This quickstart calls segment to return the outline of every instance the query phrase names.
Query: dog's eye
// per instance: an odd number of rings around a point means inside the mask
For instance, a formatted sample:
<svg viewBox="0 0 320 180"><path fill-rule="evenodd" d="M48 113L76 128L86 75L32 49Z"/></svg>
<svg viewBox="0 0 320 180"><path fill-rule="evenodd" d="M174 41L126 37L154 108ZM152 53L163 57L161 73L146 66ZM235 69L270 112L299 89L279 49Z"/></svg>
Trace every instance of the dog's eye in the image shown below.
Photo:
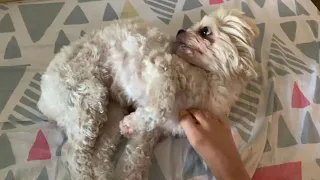
<svg viewBox="0 0 320 180"><path fill-rule="evenodd" d="M205 36L207 36L211 34L212 32L210 28L211 27L206 26L201 29L201 34Z"/></svg>

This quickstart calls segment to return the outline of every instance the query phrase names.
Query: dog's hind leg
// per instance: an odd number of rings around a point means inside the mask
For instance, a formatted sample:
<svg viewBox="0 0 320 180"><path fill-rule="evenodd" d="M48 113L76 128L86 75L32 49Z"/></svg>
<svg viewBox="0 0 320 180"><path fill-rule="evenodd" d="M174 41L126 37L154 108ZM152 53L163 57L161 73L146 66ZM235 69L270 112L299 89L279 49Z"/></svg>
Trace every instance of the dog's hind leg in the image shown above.
<svg viewBox="0 0 320 180"><path fill-rule="evenodd" d="M145 172L149 169L153 155L154 149L159 140L159 139L162 134L159 129L155 129L151 131L140 134L135 134L127 145L125 149L125 153L121 157L116 169L117 171L117 179L134 180L140 180L144 179Z"/></svg>
<svg viewBox="0 0 320 180"><path fill-rule="evenodd" d="M107 115L109 120L103 124L103 126L100 131L100 133L95 146L93 156L93 165L94 175L96 180L111 180L115 179L114 173L114 169L113 158L115 152L120 141L121 136L119 127L119 123L122 118L128 113L124 107L123 109L120 105L113 102L110 102L108 106L108 111Z"/></svg>

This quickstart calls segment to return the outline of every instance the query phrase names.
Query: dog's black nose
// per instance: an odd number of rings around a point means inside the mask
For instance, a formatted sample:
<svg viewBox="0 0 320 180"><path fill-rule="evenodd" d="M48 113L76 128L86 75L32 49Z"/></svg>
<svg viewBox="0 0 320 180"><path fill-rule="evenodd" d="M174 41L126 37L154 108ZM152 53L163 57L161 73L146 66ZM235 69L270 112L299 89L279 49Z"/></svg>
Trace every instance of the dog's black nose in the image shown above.
<svg viewBox="0 0 320 180"><path fill-rule="evenodd" d="M177 35L185 32L185 30L184 29L180 29L177 33Z"/></svg>

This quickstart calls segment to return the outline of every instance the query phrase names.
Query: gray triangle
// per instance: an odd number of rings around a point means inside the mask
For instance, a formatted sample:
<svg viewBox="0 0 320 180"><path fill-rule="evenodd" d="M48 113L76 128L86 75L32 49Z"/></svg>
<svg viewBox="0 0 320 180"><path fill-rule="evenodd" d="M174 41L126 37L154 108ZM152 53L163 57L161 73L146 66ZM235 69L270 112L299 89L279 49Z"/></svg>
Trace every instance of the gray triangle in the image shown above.
<svg viewBox="0 0 320 180"><path fill-rule="evenodd" d="M264 38L265 28L265 23L260 23L262 24L258 24L257 27L259 28L260 32L259 36L255 39L254 45L256 52L256 60L259 62L261 62L261 53L262 43Z"/></svg>
<svg viewBox="0 0 320 180"><path fill-rule="evenodd" d="M169 24L170 23L170 19L168 19L157 16L158 18L159 19L166 24Z"/></svg>
<svg viewBox="0 0 320 180"><path fill-rule="evenodd" d="M184 162L183 173L183 179L189 179L193 177L204 175L208 172L206 165L205 166L204 162L194 149L190 146L189 145L187 152L185 156Z"/></svg>
<svg viewBox="0 0 320 180"><path fill-rule="evenodd" d="M78 0L79 3L86 2L99 1L101 0Z"/></svg>
<svg viewBox="0 0 320 180"><path fill-rule="evenodd" d="M182 28L185 29L186 29L190 28L193 24L193 23L187 15L184 15L183 24Z"/></svg>
<svg viewBox="0 0 320 180"><path fill-rule="evenodd" d="M280 0L278 0L278 6L279 16L281 17L296 16L296 14L290 9Z"/></svg>
<svg viewBox="0 0 320 180"><path fill-rule="evenodd" d="M108 3L105 10L103 17L103 21L110 21L114 20L119 19L119 18L115 11L109 3Z"/></svg>
<svg viewBox="0 0 320 180"><path fill-rule="evenodd" d="M5 179L3 180L15 180L12 170L9 170Z"/></svg>
<svg viewBox="0 0 320 180"><path fill-rule="evenodd" d="M320 143L320 139L319 134L311 118L311 116L309 112L307 112L305 117L301 139L302 144L311 144Z"/></svg>
<svg viewBox="0 0 320 180"><path fill-rule="evenodd" d="M48 27L50 26L57 15L60 11L64 3L62 2L56 2L58 3L53 3L33 4L29 4L19 5L19 8L23 19L29 34L33 42L36 42L40 40L43 36Z"/></svg>
<svg viewBox="0 0 320 180"><path fill-rule="evenodd" d="M320 159L316 159L316 162L319 167L320 167Z"/></svg>
<svg viewBox="0 0 320 180"><path fill-rule="evenodd" d="M151 162L152 163L150 169L149 167L148 180L166 180L165 176L164 176L162 171L158 163L156 158L154 157Z"/></svg>
<svg viewBox="0 0 320 180"><path fill-rule="evenodd" d="M64 21L64 25L79 24L84 24L89 23L88 19L87 18L79 5L77 5L70 14L67 18L65 22Z"/></svg>
<svg viewBox="0 0 320 180"><path fill-rule="evenodd" d="M2 169L12 165L16 163L16 160L14 154L13 155L11 144L6 134L5 133L0 136L0 142L1 146L0 151L0 160L1 158L0 165L0 169Z"/></svg>
<svg viewBox="0 0 320 180"><path fill-rule="evenodd" d="M2 127L1 130L7 130L16 128L14 125L8 122L4 122Z"/></svg>
<svg viewBox="0 0 320 180"><path fill-rule="evenodd" d="M270 89L268 97L268 101L267 105L266 114L265 116L269 116L273 114L275 112L282 110L283 108L282 106L279 98L274 91L274 83L272 80L270 87Z"/></svg>
<svg viewBox="0 0 320 180"><path fill-rule="evenodd" d="M303 15L309 15L309 14L301 4L296 1L295 0L296 8L297 15L305 14Z"/></svg>
<svg viewBox="0 0 320 180"><path fill-rule="evenodd" d="M21 57L21 53L20 48L17 41L15 37L14 38L14 35L8 43L5 51L4 58L5 59L10 59L19 58Z"/></svg>
<svg viewBox="0 0 320 180"><path fill-rule="evenodd" d="M8 10L9 8L3 5L0 5L0 9L3 10Z"/></svg>
<svg viewBox="0 0 320 180"><path fill-rule="evenodd" d="M297 143L293 136L289 130L282 116L279 117L278 126L278 140L277 145L278 143L278 148L281 148L293 146L297 144Z"/></svg>
<svg viewBox="0 0 320 180"><path fill-rule="evenodd" d="M280 24L280 25L282 29L288 37L292 42L295 40L296 35L296 31L297 25L296 21L292 21L288 22L285 22Z"/></svg>
<svg viewBox="0 0 320 180"><path fill-rule="evenodd" d="M255 18L252 12L246 2L242 1L241 5L242 3L242 10L246 15L247 16L251 18L255 19Z"/></svg>
<svg viewBox="0 0 320 180"><path fill-rule="evenodd" d="M208 14L203 10L202 9L200 13L201 19Z"/></svg>
<svg viewBox="0 0 320 180"><path fill-rule="evenodd" d="M12 20L9 14L8 13L1 19L0 24L0 33L9 32L14 32L15 30L15 28L14 28Z"/></svg>
<svg viewBox="0 0 320 180"><path fill-rule="evenodd" d="M70 44L70 42L66 35L65 34L63 30L60 30L58 37L55 43L54 54L58 53L62 47Z"/></svg>
<svg viewBox="0 0 320 180"><path fill-rule="evenodd" d="M317 76L316 85L314 96L313 101L315 104L320 104L320 78L318 77Z"/></svg>
<svg viewBox="0 0 320 180"><path fill-rule="evenodd" d="M309 25L313 33L315 38L318 38L318 22L314 20L307 20L307 22Z"/></svg>
<svg viewBox="0 0 320 180"><path fill-rule="evenodd" d="M256 4L257 3L262 9L264 5L266 0L255 0Z"/></svg>
<svg viewBox="0 0 320 180"><path fill-rule="evenodd" d="M236 128L238 131L238 132L243 140L247 143L249 142L250 134L247 133L240 129L241 128L236 127Z"/></svg>
<svg viewBox="0 0 320 180"><path fill-rule="evenodd" d="M82 30L80 33L80 37L82 37L86 34L85 31Z"/></svg>
<svg viewBox="0 0 320 180"><path fill-rule="evenodd" d="M197 0L186 0L183 6L182 11L185 11L190 10L201 7L203 5Z"/></svg>
<svg viewBox="0 0 320 180"><path fill-rule="evenodd" d="M46 167L44 167L41 171L37 179L35 180L49 180Z"/></svg>
<svg viewBox="0 0 320 180"><path fill-rule="evenodd" d="M20 65L18 66L0 66L0 84L4 85L5 83L5 86L0 86L0 114L10 97L12 93L15 89L16 88L25 72L27 65Z"/></svg>
<svg viewBox="0 0 320 180"><path fill-rule="evenodd" d="M271 148L269 141L267 139L266 144L264 150L264 152L268 152L272 149Z"/></svg>
<svg viewBox="0 0 320 180"><path fill-rule="evenodd" d="M319 62L319 47L317 42L315 41L313 41L311 42L298 44L296 45L299 50L305 55L310 58L316 61L317 62Z"/></svg>

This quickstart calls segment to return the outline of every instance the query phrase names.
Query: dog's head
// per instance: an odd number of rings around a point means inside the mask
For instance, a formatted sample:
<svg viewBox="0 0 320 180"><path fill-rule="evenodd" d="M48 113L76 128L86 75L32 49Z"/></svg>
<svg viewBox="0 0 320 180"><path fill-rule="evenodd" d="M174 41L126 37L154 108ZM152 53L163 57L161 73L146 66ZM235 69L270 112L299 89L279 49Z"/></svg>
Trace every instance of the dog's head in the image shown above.
<svg viewBox="0 0 320 180"><path fill-rule="evenodd" d="M254 55L253 42L255 38L260 32L254 22L249 18L244 16L242 12L235 10L226 10L220 7L220 9L203 18L202 20L186 30L179 30L176 36L176 40L173 47L174 53L183 59L194 65L204 69L218 74L225 77L239 77L246 79L250 79L256 76L253 63L255 57Z"/></svg>

